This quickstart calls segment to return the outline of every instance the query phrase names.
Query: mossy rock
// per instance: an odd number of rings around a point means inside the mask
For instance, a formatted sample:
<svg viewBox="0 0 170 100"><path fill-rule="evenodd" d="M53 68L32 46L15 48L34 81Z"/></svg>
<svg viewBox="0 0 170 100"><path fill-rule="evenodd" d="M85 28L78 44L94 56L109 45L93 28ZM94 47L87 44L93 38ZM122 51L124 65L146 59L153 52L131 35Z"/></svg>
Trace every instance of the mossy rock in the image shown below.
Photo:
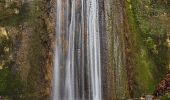
<svg viewBox="0 0 170 100"><path fill-rule="evenodd" d="M19 14L19 11L22 5L22 1L20 0L8 1L10 0L0 0L0 20L1 20L5 18L6 18Z"/></svg>

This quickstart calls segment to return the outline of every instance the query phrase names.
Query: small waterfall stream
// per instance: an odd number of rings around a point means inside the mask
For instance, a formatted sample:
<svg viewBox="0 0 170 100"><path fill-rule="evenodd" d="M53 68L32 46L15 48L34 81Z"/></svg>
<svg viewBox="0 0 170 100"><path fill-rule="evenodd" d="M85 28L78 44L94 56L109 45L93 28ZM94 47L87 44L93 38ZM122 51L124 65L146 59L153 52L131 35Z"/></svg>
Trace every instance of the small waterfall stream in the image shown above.
<svg viewBox="0 0 170 100"><path fill-rule="evenodd" d="M53 93L52 100L101 100L102 98L101 75L101 69L100 46L100 39L99 28L98 9L99 5L98 4L98 0L57 0L56 26L56 45L55 52L53 83Z"/></svg>

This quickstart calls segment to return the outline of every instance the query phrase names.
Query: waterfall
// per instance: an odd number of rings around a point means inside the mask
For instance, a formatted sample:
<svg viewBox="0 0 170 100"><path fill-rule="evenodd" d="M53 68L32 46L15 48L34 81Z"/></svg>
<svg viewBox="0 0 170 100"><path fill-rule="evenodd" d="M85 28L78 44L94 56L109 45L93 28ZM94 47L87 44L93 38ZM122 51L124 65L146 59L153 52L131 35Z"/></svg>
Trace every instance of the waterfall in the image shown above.
<svg viewBox="0 0 170 100"><path fill-rule="evenodd" d="M99 29L98 6L99 8L98 0L57 0L56 15L56 44L54 61L53 80L53 89L52 100L101 100L102 98L101 75L101 68L100 45L100 36Z"/></svg>
<svg viewBox="0 0 170 100"><path fill-rule="evenodd" d="M87 42L88 40L87 46L88 60L89 66L88 66L91 72L90 74L91 78L90 76L92 83L91 81L92 85L92 92L93 92L92 94L93 100L100 100L101 98L101 81L100 64L101 64L100 61L100 41L99 37L100 38L99 34L98 11L98 4L96 0L87 0L87 34L88 32L87 37Z"/></svg>

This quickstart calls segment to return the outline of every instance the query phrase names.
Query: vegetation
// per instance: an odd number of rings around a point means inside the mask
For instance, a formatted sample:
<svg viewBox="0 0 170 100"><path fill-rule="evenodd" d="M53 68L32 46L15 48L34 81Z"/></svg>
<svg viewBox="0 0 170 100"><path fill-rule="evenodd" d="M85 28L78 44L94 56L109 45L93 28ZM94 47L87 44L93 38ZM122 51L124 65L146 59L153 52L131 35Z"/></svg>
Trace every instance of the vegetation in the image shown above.
<svg viewBox="0 0 170 100"><path fill-rule="evenodd" d="M12 72L12 63L14 62L10 62L6 64L2 67L6 67L0 70L0 92L1 96L11 96L9 97L15 99L19 98L22 93L22 85L20 80L17 74L14 74L14 72Z"/></svg>
<svg viewBox="0 0 170 100"><path fill-rule="evenodd" d="M17 75L13 69L14 62L9 59L9 55L10 53L9 49L11 44L10 41L10 40L7 36L2 33L2 31L1 29L0 36L0 95L3 96L7 96L11 95L9 96L14 99L19 97L22 91L22 85L20 80L19 79L19 78L18 73Z"/></svg>
<svg viewBox="0 0 170 100"><path fill-rule="evenodd" d="M11 98L15 100L23 99L27 99L32 100L41 99L44 94L44 92L45 86L47 82L44 82L44 77L43 77L46 72L46 69L44 68L45 64L45 58L47 53L46 53L49 48L47 43L48 39L47 28L44 17L45 17L45 13L44 2L39 0L31 1L27 3L21 4L21 0L17 0L9 2L1 1L0 2L0 8L1 6L0 12L4 12L0 14L0 27L6 28L14 28L18 31L13 30L17 37L15 38L18 40L11 40L10 35L9 37L3 36L0 37L0 67L3 59L3 69L0 69L0 96L7 97ZM19 62L18 59L13 59L11 60L10 56L19 51L18 51L21 45L27 45L26 49L26 58L24 58L25 62L29 65L25 65L25 63ZM22 44L23 38L25 39L23 35L23 32L25 32L28 31L31 37L30 43L26 43ZM6 53L4 48L10 48L10 52ZM14 9L16 9L20 12L17 13L13 12ZM26 24L28 29L24 30L21 29L25 28L25 26ZM8 7L1 5L6 5L4 4L8 3ZM19 55L23 55L20 53L16 54ZM24 77L25 79L22 78ZM43 99L45 98L44 96Z"/></svg>
<svg viewBox="0 0 170 100"><path fill-rule="evenodd" d="M168 52L168 48L166 44L166 40L168 32L169 30L164 26L168 23L162 23L161 16L162 18L162 14L165 14L165 18L169 10L169 8L167 8L167 3L166 5L163 1L157 2L155 2L160 0L133 0L133 2L129 0L126 3L126 10L128 14L128 18L130 26L130 29L133 34L134 38L134 49L136 49L134 54L135 56L135 63L134 67L135 73L134 82L135 82L133 90L134 96L138 96L146 94L152 94L155 88L155 87L165 74L168 68L168 62L169 58L168 57L169 53Z"/></svg>
<svg viewBox="0 0 170 100"><path fill-rule="evenodd" d="M16 18L17 18L19 11L19 9L21 6L19 2L19 0L15 0L15 2L8 2L4 0L1 0L0 3L0 38L0 96L8 98L11 98L15 100L19 98L22 94L22 90L23 86L22 82L21 82L19 74L15 71L18 70L14 67L15 63L16 62L9 58L12 54L11 50L12 51L13 50L12 46L12 42L10 37L9 37L5 27L3 26L10 25L14 25L14 23L17 22Z"/></svg>

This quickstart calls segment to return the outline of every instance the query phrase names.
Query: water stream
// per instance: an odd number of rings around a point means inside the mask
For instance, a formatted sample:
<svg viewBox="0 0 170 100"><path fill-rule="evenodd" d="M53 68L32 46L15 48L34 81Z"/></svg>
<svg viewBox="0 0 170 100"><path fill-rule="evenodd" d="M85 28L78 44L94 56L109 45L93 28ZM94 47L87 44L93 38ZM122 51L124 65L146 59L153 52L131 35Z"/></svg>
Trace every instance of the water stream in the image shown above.
<svg viewBox="0 0 170 100"><path fill-rule="evenodd" d="M99 23L98 12L98 0L57 0L56 25L56 42L55 55L53 75L53 93L52 100L102 100L101 69L100 45Z"/></svg>

